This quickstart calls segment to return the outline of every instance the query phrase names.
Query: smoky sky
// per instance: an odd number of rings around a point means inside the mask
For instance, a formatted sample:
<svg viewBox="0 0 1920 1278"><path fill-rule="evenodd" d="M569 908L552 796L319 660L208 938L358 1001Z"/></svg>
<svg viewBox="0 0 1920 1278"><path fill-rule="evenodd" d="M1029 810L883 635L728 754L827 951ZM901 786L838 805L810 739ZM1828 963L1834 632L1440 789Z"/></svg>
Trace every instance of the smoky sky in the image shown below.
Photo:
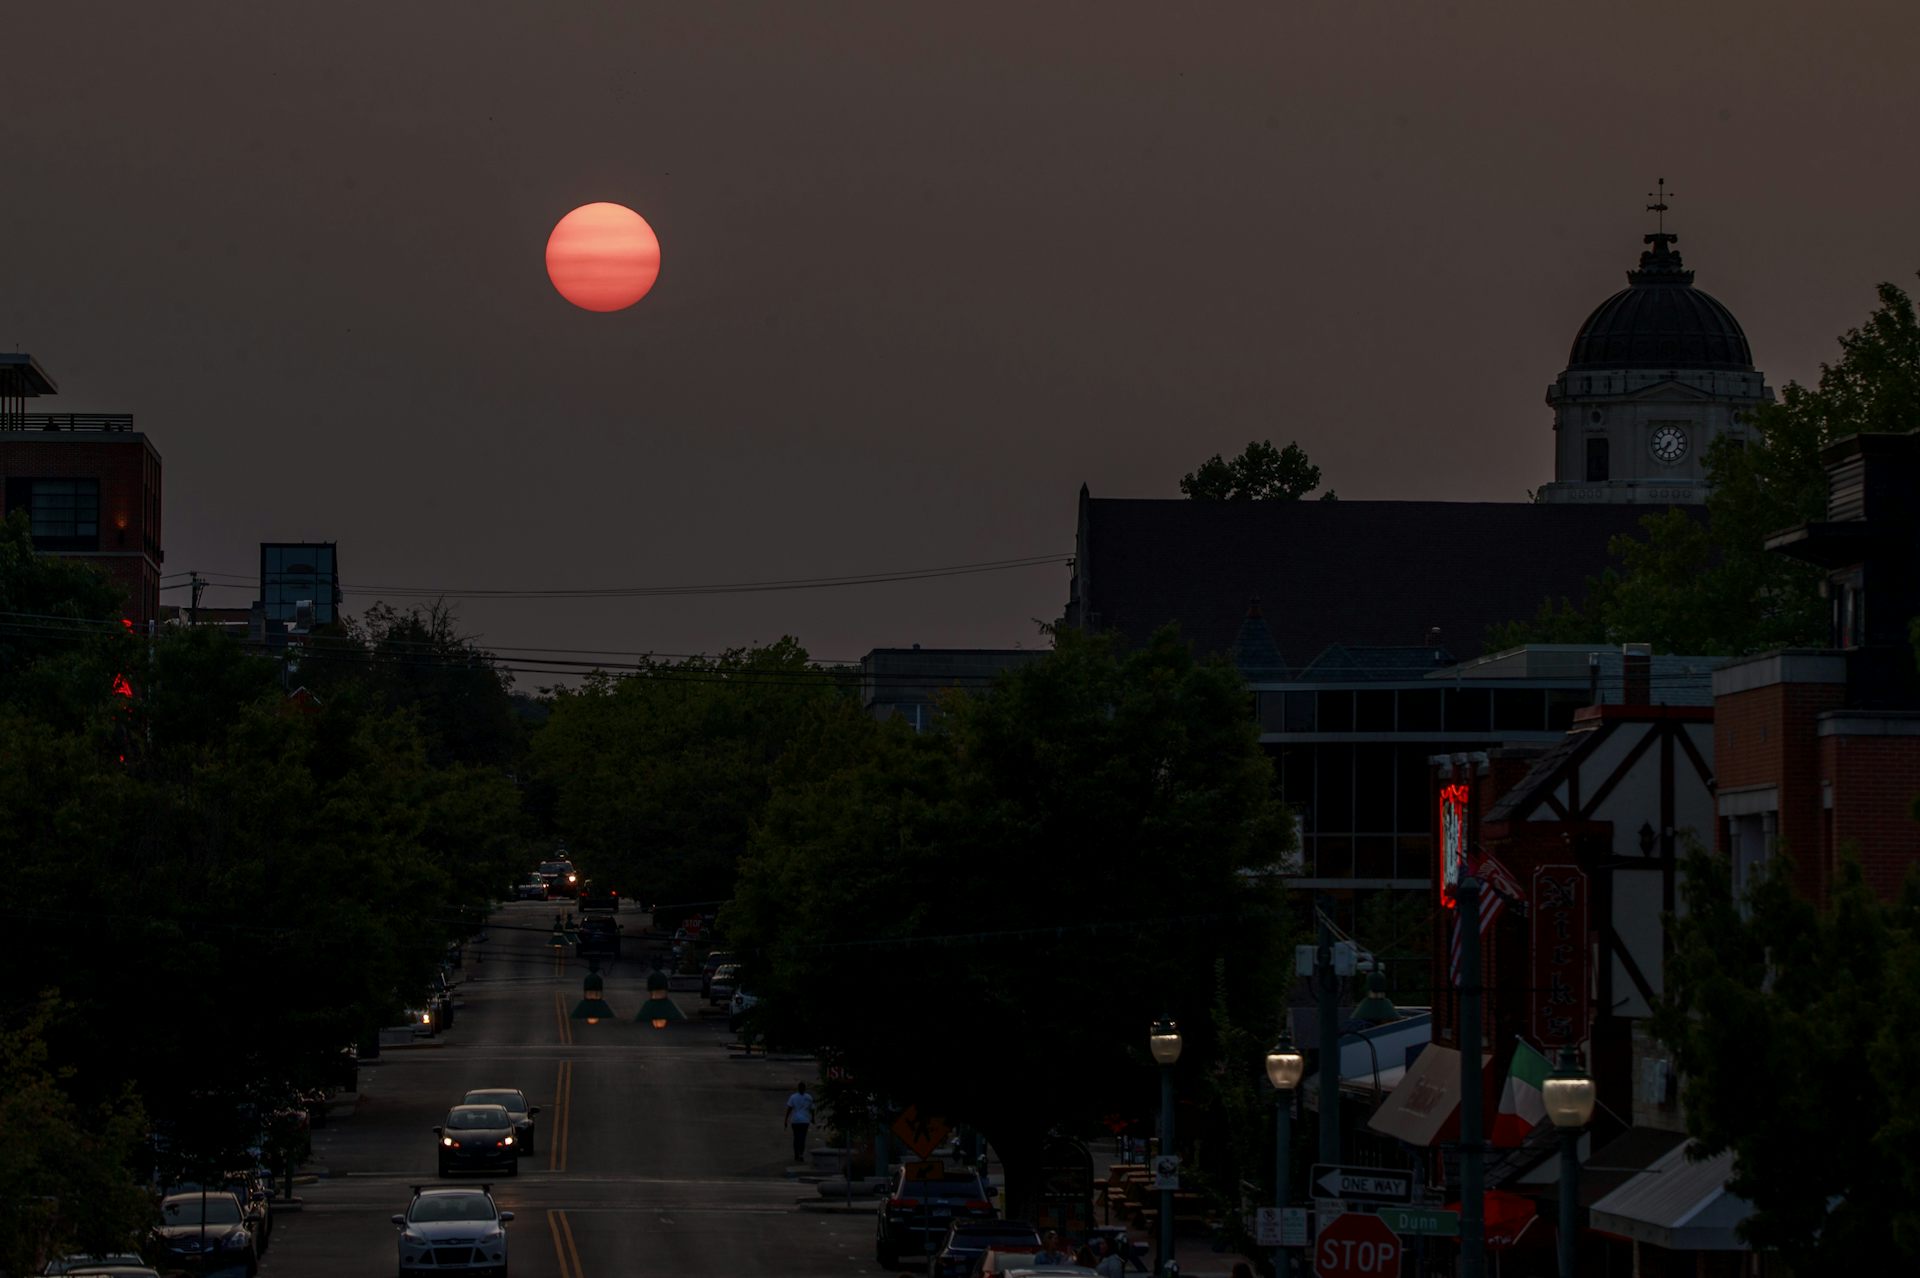
<svg viewBox="0 0 1920 1278"><path fill-rule="evenodd" d="M872 646L1031 646L1065 599L1078 485L1100 496L1175 497L1181 473L1252 438L1299 441L1347 499L1518 500L1552 475L1547 388L1588 310L1621 286L1650 226L1645 194L1664 176L1686 262L1742 322L1770 385L1811 380L1885 280L1914 284L1920 179L1907 136L1920 114L1920 8L1886 4L943 3L320 4L10 5L0 135L0 341L36 355L63 389L43 410L131 411L165 458L167 572L255 573L260 540L332 539L351 586L445 589L689 584L841 575L1058 554L1062 565L887 586L688 598L456 602L466 628L496 644L687 653L795 634L820 657L855 657ZM661 280L644 302L612 317L574 310L552 291L541 264L546 233L569 208L604 199L636 208L661 236ZM218 588L206 603L244 606L252 590Z"/></svg>

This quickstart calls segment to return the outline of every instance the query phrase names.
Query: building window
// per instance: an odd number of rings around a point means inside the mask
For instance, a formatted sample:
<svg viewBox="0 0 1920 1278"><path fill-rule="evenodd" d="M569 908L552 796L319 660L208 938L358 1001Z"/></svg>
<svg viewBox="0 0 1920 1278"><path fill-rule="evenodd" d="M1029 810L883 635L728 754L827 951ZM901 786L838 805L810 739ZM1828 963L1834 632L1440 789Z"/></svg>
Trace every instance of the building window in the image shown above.
<svg viewBox="0 0 1920 1278"><path fill-rule="evenodd" d="M36 547L45 550L98 550L99 481L94 479L35 479L25 482L28 489L24 502L30 512L31 533ZM14 493L9 493L10 499L17 499Z"/></svg>
<svg viewBox="0 0 1920 1278"><path fill-rule="evenodd" d="M1609 480L1609 441L1606 437L1596 436L1587 438L1586 443L1586 458L1585 477L1587 482L1602 482Z"/></svg>

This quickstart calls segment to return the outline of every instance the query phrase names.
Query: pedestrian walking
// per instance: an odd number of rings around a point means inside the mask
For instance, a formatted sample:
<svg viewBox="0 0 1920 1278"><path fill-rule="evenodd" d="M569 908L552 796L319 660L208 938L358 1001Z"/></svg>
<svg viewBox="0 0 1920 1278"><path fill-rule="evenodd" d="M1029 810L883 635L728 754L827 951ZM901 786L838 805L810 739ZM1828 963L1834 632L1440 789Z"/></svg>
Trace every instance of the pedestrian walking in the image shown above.
<svg viewBox="0 0 1920 1278"><path fill-rule="evenodd" d="M787 1100L784 1123L791 1129L793 1162L797 1164L805 1160L807 1134L811 1123L814 1099L808 1092L806 1081L801 1081Z"/></svg>

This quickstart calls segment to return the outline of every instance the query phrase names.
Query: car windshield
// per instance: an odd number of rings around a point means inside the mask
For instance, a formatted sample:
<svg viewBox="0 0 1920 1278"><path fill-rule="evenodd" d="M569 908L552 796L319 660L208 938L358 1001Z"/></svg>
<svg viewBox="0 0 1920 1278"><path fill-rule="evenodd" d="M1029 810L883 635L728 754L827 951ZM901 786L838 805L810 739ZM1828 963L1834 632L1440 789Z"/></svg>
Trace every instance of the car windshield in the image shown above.
<svg viewBox="0 0 1920 1278"><path fill-rule="evenodd" d="M970 1200L983 1198L984 1194L977 1180L971 1178L963 1180L905 1180L897 1197Z"/></svg>
<svg viewBox="0 0 1920 1278"><path fill-rule="evenodd" d="M507 1112L498 1105L488 1105L457 1109L450 1112L447 1125L451 1128L466 1130L506 1127L509 1123Z"/></svg>
<svg viewBox="0 0 1920 1278"><path fill-rule="evenodd" d="M408 1214L409 1220L417 1222L461 1221L485 1221L494 1219L496 1214L493 1204L483 1193L426 1195L415 1199Z"/></svg>
<svg viewBox="0 0 1920 1278"><path fill-rule="evenodd" d="M199 1194L166 1200L162 1206L162 1221L166 1226L209 1224L237 1224L243 1220L238 1203L231 1195L224 1192L210 1192L203 1197Z"/></svg>
<svg viewBox="0 0 1920 1278"><path fill-rule="evenodd" d="M469 1105L497 1105L511 1112L524 1112L528 1105L523 1094L517 1090L496 1089L469 1092L462 1103Z"/></svg>

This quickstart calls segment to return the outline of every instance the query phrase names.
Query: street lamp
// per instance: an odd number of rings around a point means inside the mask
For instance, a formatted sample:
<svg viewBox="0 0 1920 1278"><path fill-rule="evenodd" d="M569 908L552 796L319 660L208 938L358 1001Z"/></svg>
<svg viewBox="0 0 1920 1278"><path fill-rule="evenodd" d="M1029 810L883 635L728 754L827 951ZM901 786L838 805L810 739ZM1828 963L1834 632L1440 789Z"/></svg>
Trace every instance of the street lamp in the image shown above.
<svg viewBox="0 0 1920 1278"><path fill-rule="evenodd" d="M1559 1194L1558 1268L1561 1278L1573 1278L1575 1261L1574 1241L1577 1224L1578 1139L1580 1130L1590 1121L1596 1100L1596 1084L1579 1066L1572 1050L1565 1050L1558 1067L1542 1082L1542 1099L1549 1118L1560 1131L1562 1139Z"/></svg>
<svg viewBox="0 0 1920 1278"><path fill-rule="evenodd" d="M1183 1041L1176 1022L1164 1017L1152 1025L1149 1044L1151 1054L1161 1072L1161 1108L1160 1157L1170 1157L1174 1148L1172 1070L1181 1053ZM1161 1274L1165 1274L1174 1257L1174 1190L1164 1187L1160 1192L1160 1252L1157 1266Z"/></svg>
<svg viewBox="0 0 1920 1278"><path fill-rule="evenodd" d="M1368 977L1368 994L1355 1008L1353 1013L1356 1018L1378 1024L1401 1019L1401 1014L1386 993L1385 979L1380 972L1376 971Z"/></svg>
<svg viewBox="0 0 1920 1278"><path fill-rule="evenodd" d="M1265 1058L1266 1073L1277 1094L1276 1147L1276 1207L1284 1213L1290 1200L1291 1122L1295 1091L1304 1074L1305 1056L1293 1048L1290 1037L1284 1036ZM1286 1278L1286 1256L1284 1247L1276 1245L1273 1256L1275 1278Z"/></svg>
<svg viewBox="0 0 1920 1278"><path fill-rule="evenodd" d="M590 959L590 969L583 982L583 997L571 1012L571 1018L583 1020L589 1025L595 1025L602 1019L612 1018L613 1014L604 999L604 981L599 973L597 959Z"/></svg>
<svg viewBox="0 0 1920 1278"><path fill-rule="evenodd" d="M646 979L648 998L634 1019L648 1021L655 1030L664 1029L669 1022L683 1020L685 1016L668 994L668 979L660 969L655 968Z"/></svg>

